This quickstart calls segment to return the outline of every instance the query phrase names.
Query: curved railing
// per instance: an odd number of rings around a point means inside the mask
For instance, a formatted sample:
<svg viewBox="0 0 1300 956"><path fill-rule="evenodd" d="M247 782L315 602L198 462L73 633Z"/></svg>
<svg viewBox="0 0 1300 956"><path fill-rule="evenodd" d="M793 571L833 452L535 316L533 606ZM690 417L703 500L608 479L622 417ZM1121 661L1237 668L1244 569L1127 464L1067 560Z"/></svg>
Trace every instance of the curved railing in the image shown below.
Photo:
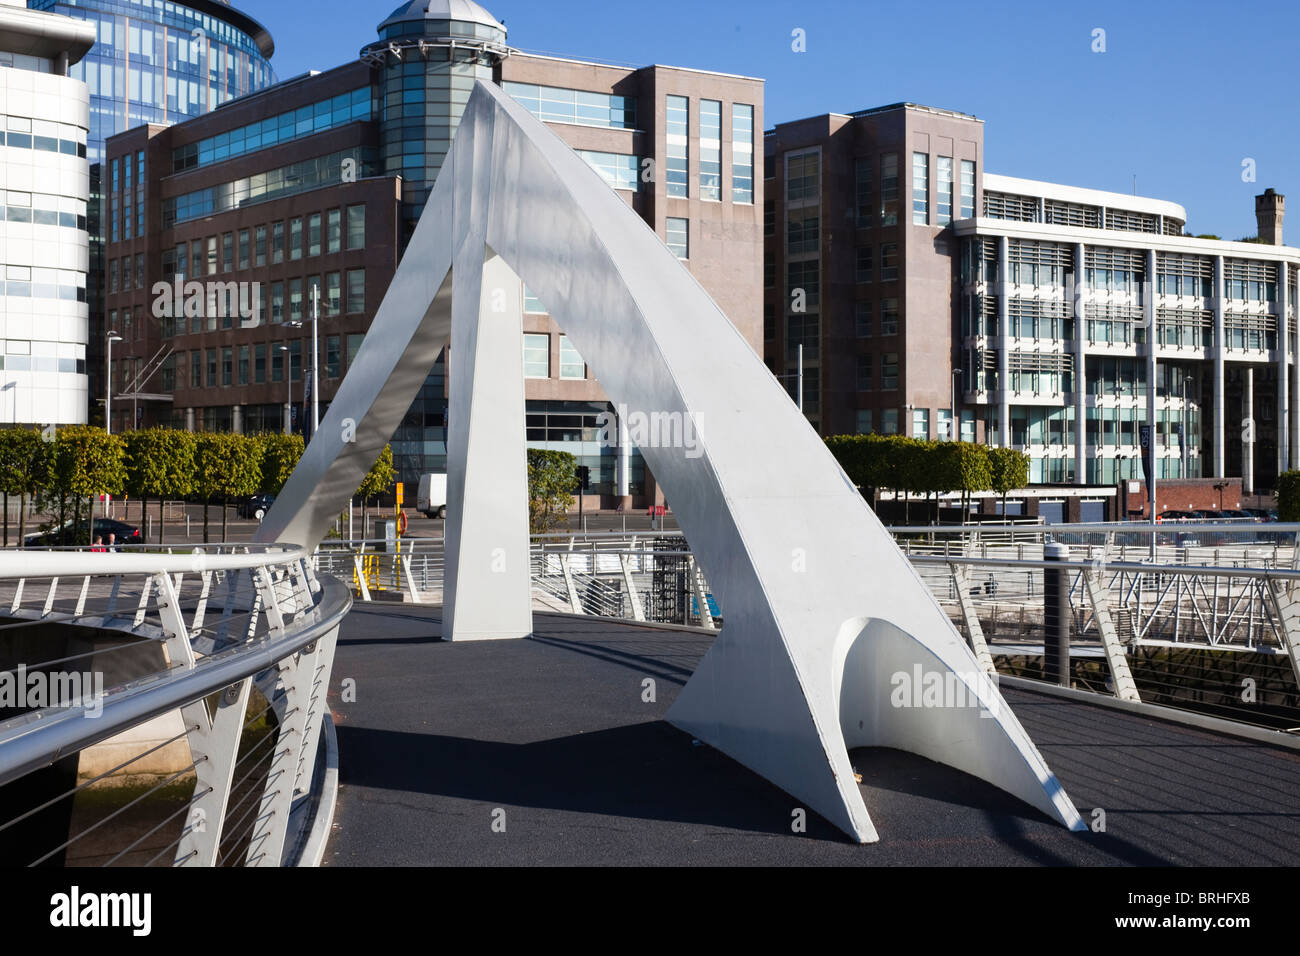
<svg viewBox="0 0 1300 956"><path fill-rule="evenodd" d="M321 742L332 736L326 697L338 627L353 602L346 584L316 575L307 550L291 545L227 545L176 553L131 549L120 552L36 551L0 553L0 656L0 864L273 865L319 862L332 810L337 775Z"/></svg>

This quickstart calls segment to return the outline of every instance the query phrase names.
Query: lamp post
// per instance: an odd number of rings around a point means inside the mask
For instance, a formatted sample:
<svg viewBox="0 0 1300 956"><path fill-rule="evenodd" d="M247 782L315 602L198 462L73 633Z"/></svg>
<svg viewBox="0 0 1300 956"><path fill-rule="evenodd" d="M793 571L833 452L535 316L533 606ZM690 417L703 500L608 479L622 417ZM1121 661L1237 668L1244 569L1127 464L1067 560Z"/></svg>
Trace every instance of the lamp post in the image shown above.
<svg viewBox="0 0 1300 956"><path fill-rule="evenodd" d="M951 371L952 378L950 422L950 440L959 440L959 421L956 396L957 390L957 382L962 374L962 370L958 368Z"/></svg>
<svg viewBox="0 0 1300 956"><path fill-rule="evenodd" d="M290 435L292 431L291 423L292 411L291 371L288 352L291 350L285 345L278 345L278 351L284 354L283 363L286 385L286 398L283 430L285 435Z"/></svg>
<svg viewBox="0 0 1300 956"><path fill-rule="evenodd" d="M318 345L319 304L320 287L319 283L312 286L312 420L312 437L314 437L319 426L319 383L318 368L319 364Z"/></svg>
<svg viewBox="0 0 1300 956"><path fill-rule="evenodd" d="M105 418L106 434L111 434L111 359L113 343L123 341L122 337L114 330L109 330L107 334L105 400Z"/></svg>

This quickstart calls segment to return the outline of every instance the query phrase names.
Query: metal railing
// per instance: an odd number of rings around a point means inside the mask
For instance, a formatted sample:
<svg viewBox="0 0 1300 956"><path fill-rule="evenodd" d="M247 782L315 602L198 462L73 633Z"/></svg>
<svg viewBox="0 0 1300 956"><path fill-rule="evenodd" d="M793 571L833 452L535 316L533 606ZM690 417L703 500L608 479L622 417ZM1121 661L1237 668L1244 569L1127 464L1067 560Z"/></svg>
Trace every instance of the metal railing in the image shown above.
<svg viewBox="0 0 1300 956"><path fill-rule="evenodd" d="M278 865L318 859L333 800L322 737L330 734L326 696L338 629L353 600L344 583L317 575L306 550L292 546L226 545L175 554L141 548L113 554L65 550L0 553L0 605L9 612L0 629L0 861L10 865ZM42 693L18 699L3 694L22 677Z"/></svg>

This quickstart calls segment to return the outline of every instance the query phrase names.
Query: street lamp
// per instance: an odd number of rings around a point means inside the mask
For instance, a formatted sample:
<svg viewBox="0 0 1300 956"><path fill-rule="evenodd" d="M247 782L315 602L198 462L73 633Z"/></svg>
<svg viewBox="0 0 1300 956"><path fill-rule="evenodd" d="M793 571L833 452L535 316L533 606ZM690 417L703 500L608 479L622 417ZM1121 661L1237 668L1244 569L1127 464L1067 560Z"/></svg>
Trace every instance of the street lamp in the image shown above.
<svg viewBox="0 0 1300 956"><path fill-rule="evenodd" d="M123 341L122 337L114 330L109 330L107 334L106 369L105 419L106 433L111 435L111 357L113 343Z"/></svg>
<svg viewBox="0 0 1300 956"><path fill-rule="evenodd" d="M286 399L284 421L284 435L291 435L292 397L291 368L288 354L290 350L286 345L278 345L278 352L285 353L283 362L286 385Z"/></svg>
<svg viewBox="0 0 1300 956"><path fill-rule="evenodd" d="M951 395L952 401L950 415L950 439L955 441L959 439L959 421L956 396L958 380L963 373L961 368L952 369L952 384Z"/></svg>

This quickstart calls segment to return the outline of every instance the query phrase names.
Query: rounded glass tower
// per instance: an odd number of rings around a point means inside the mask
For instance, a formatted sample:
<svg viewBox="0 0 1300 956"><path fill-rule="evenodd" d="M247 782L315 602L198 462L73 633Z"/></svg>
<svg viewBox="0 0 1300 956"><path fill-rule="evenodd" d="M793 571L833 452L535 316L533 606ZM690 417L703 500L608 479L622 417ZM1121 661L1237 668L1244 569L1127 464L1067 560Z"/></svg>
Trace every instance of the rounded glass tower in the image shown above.
<svg viewBox="0 0 1300 956"><path fill-rule="evenodd" d="M275 44L265 27L223 0L194 0L153 4L115 0L30 0L30 8L50 11L94 23L99 37L91 52L69 73L88 84L91 106L88 157L92 164L102 161L104 142L111 136L144 123L169 124L205 114L228 100L269 87L278 81L270 63Z"/></svg>
<svg viewBox="0 0 1300 956"><path fill-rule="evenodd" d="M508 52L505 26L473 0L414 0L403 4L378 26L379 39L362 50L361 58L375 66L381 106L381 135L384 146L384 172L403 177L403 243L410 238L436 179L476 80L493 81L495 67Z"/></svg>

